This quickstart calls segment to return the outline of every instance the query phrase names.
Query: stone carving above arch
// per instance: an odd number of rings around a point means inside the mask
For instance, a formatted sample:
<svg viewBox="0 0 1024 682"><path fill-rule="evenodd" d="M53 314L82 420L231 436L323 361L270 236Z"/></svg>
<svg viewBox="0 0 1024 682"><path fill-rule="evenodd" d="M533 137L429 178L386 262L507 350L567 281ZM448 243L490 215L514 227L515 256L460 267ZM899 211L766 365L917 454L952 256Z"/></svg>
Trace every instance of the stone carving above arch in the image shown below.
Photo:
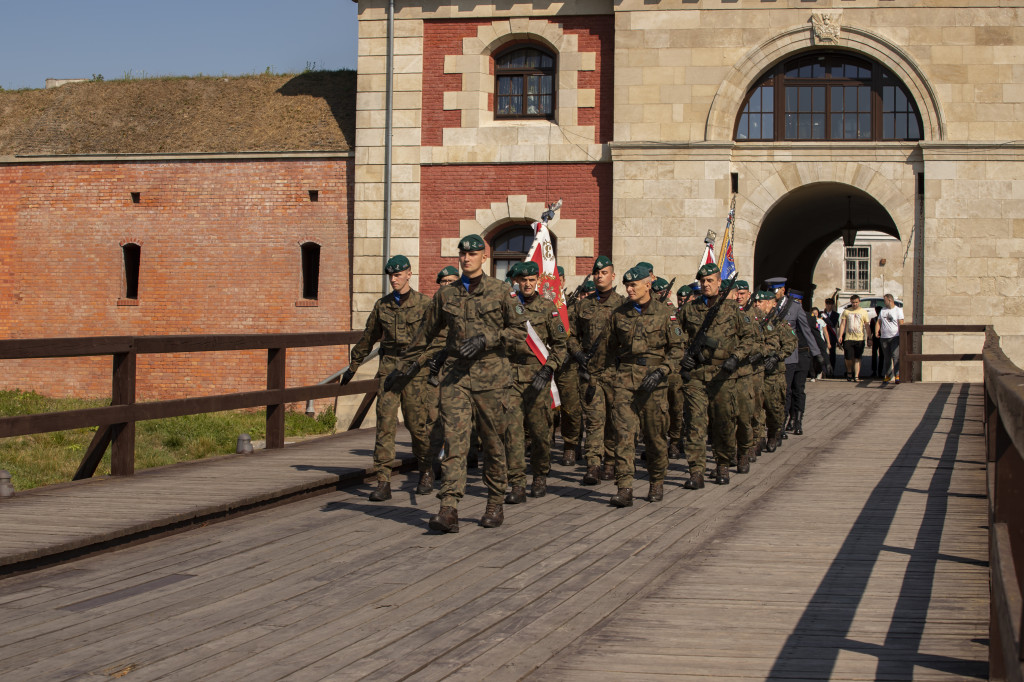
<svg viewBox="0 0 1024 682"><path fill-rule="evenodd" d="M489 203L489 207L477 209L474 218L460 221L459 237L441 239L441 256L447 258L458 257L458 244L462 237L471 234L479 234L488 242L499 232L511 223L531 224L536 221L546 208L544 202L529 202L526 195L510 195L503 201ZM557 256L559 260L572 257L593 257L594 247L594 239L589 237L577 238L576 220L562 219L557 214L548 224L548 228L557 243Z"/></svg>
<svg viewBox="0 0 1024 682"><path fill-rule="evenodd" d="M768 39L751 50L733 66L716 93L708 117L705 133L705 141L732 141L735 121L745 96L754 83L765 71L779 62L805 51L823 48L823 42L817 38L814 20L809 20L807 24L789 28ZM836 23L835 37L827 46L861 54L881 64L900 79L917 104L922 122L923 141L938 141L945 139L945 124L938 98L919 66L903 49L885 38L859 27L843 25L840 32Z"/></svg>

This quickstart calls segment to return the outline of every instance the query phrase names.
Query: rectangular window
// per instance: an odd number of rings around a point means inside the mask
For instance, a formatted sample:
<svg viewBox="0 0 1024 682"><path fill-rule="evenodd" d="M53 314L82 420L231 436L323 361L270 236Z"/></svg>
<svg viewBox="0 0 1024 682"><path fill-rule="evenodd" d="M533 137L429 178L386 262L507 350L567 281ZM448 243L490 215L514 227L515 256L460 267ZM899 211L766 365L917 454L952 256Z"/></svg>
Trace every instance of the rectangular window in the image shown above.
<svg viewBox="0 0 1024 682"><path fill-rule="evenodd" d="M141 248L138 244L130 243L122 245L124 276L124 282L125 286L122 298L127 299L138 299L141 256Z"/></svg>
<svg viewBox="0 0 1024 682"><path fill-rule="evenodd" d="M301 245L301 249L302 283L303 281L302 293L303 299L310 300L318 300L318 295L320 260L320 245L313 242L306 242Z"/></svg>
<svg viewBox="0 0 1024 682"><path fill-rule="evenodd" d="M871 248L866 246L845 247L845 290L853 292L866 292L870 290L870 266Z"/></svg>

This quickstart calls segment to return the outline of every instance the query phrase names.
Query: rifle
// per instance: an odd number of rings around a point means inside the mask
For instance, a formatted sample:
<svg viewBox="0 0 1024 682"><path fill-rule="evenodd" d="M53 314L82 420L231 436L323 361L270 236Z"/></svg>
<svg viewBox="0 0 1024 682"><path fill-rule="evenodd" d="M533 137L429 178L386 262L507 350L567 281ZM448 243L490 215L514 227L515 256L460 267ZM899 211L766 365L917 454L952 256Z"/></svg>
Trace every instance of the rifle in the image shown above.
<svg viewBox="0 0 1024 682"><path fill-rule="evenodd" d="M582 294L584 290L585 284L593 277L593 273L587 275L585 279L581 283L566 299L567 305L575 302Z"/></svg>
<svg viewBox="0 0 1024 682"><path fill-rule="evenodd" d="M732 276L727 279L720 290L717 301L708 309L703 322L683 355L683 361L687 357L692 358L695 362L700 360L700 354L705 347L713 348L717 346L717 342L709 344L710 340L707 336L707 332L714 321L734 284L738 273L734 272ZM681 375L684 380L689 380L690 372L682 369Z"/></svg>
<svg viewBox="0 0 1024 682"><path fill-rule="evenodd" d="M668 295L672 292L674 284L677 278L675 276L669 283L667 289L660 294L659 299L662 302L666 301Z"/></svg>

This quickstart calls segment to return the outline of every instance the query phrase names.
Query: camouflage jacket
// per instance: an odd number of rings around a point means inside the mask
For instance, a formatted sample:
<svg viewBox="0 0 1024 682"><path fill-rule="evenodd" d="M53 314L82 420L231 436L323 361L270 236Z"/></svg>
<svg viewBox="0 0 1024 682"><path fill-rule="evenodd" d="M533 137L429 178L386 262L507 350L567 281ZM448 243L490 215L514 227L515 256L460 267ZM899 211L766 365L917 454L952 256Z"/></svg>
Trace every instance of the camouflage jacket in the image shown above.
<svg viewBox="0 0 1024 682"><path fill-rule="evenodd" d="M575 333L568 339L568 349L570 353L581 352L588 353L594 351L587 368L593 376L614 365L614 357L608 354L608 340L612 314L620 306L626 302L625 298L613 290L603 302L598 297L596 292L578 300L570 310L570 325Z"/></svg>
<svg viewBox="0 0 1024 682"><path fill-rule="evenodd" d="M755 339L752 327L735 301L726 300L707 332L708 339L715 347L702 349L698 356L698 365L690 374L691 380L707 381L728 379L735 376L721 370L721 366L729 356L735 355L741 362L754 351ZM677 314L684 333L684 343L688 346L694 338L703 323L710 306L703 295L698 295L686 304Z"/></svg>
<svg viewBox="0 0 1024 682"><path fill-rule="evenodd" d="M556 371L565 363L567 347L566 343L568 336L559 316L556 306L550 301L539 295L535 295L531 301L525 301L520 298L518 293L512 291L511 296L517 311L522 310L521 314L531 325L542 342L547 347L549 355L546 364ZM509 345L508 350L513 367L513 378L520 382L530 382L542 365L527 344L524 336L523 341L516 341Z"/></svg>
<svg viewBox="0 0 1024 682"><path fill-rule="evenodd" d="M508 387L511 383L510 367L505 350L524 342L526 333L524 311L517 309L518 299L505 284L484 274L472 294L459 282L440 288L434 296L423 324L415 336L414 343L424 344L446 330L447 357L444 368L444 381L464 384L472 391L482 391ZM457 351L464 341L481 333L485 341L484 349L474 360L463 360ZM428 348L415 359L424 366L433 354Z"/></svg>
<svg viewBox="0 0 1024 682"><path fill-rule="evenodd" d="M682 350L681 344L683 333L674 314L658 301L652 299L644 309L638 311L635 305L627 300L613 311L610 323L611 332L607 346L608 355L618 367L616 374L616 382L619 386L635 390L649 373L658 368L666 378L677 368Z"/></svg>
<svg viewBox="0 0 1024 682"><path fill-rule="evenodd" d="M755 367L749 361L749 357L759 353L763 360L768 354L765 342L765 336L754 308L748 311L738 310L740 317L744 324L749 325L753 339L753 344L748 357L742 360L739 367L735 374L737 378L763 373L763 367L760 359Z"/></svg>
<svg viewBox="0 0 1024 682"><path fill-rule="evenodd" d="M377 375L386 375L394 369L403 367L420 355L426 347L426 342L412 344L413 338L430 309L431 298L412 289L407 299L399 306L392 293L377 300L367 320L363 336L350 352L350 368L354 371L359 368L370 352L374 344L380 341L380 363Z"/></svg>
<svg viewBox="0 0 1024 682"><path fill-rule="evenodd" d="M785 372L784 361L797 349L798 341L796 333L787 321L776 318L774 322L762 323L762 327L768 346L779 360L779 364L774 373Z"/></svg>

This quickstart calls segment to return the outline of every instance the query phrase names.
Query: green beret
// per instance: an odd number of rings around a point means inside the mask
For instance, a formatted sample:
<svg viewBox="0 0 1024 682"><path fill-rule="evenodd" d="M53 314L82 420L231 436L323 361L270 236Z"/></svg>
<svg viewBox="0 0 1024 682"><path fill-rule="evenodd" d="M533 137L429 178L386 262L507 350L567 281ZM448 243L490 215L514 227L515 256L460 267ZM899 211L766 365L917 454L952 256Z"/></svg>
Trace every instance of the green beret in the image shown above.
<svg viewBox="0 0 1024 682"><path fill-rule="evenodd" d="M597 273L596 272L607 267L612 267L613 265L612 261L609 257L601 255L595 261L593 267L593 272Z"/></svg>
<svg viewBox="0 0 1024 682"><path fill-rule="evenodd" d="M703 265L698 269L697 273L697 277L699 278L715 274L720 273L719 267L714 263L708 263Z"/></svg>
<svg viewBox="0 0 1024 682"><path fill-rule="evenodd" d="M755 300L759 301L766 300L775 300L775 296L773 292L764 290L758 290L755 295Z"/></svg>
<svg viewBox="0 0 1024 682"><path fill-rule="evenodd" d="M388 260L385 266L384 272L388 275L395 274L410 269L411 267L410 261L403 255L395 255Z"/></svg>
<svg viewBox="0 0 1024 682"><path fill-rule="evenodd" d="M632 282L646 279L650 277L650 271L642 267L632 267L623 276L622 280L624 284Z"/></svg>
<svg viewBox="0 0 1024 682"><path fill-rule="evenodd" d="M588 280L584 282L583 287L584 292L592 292L596 290L596 284L592 280Z"/></svg>
<svg viewBox="0 0 1024 682"><path fill-rule="evenodd" d="M677 297L681 297L688 296L692 291L689 285L683 285L678 289L676 293Z"/></svg>
<svg viewBox="0 0 1024 682"><path fill-rule="evenodd" d="M668 288L668 281L658 276L652 284L652 291L658 292L662 292Z"/></svg>
<svg viewBox="0 0 1024 682"><path fill-rule="evenodd" d="M458 247L460 251L469 252L481 251L485 249L485 244L483 239L477 234L471 234L462 238L459 242Z"/></svg>
<svg viewBox="0 0 1024 682"><path fill-rule="evenodd" d="M557 266L557 269L560 279L564 280L565 276L564 268L561 266Z"/></svg>
<svg viewBox="0 0 1024 682"><path fill-rule="evenodd" d="M539 268L536 262L532 261L525 261L515 264L518 266L515 270L514 278L515 277L539 276Z"/></svg>
<svg viewBox="0 0 1024 682"><path fill-rule="evenodd" d="M749 283L745 280L740 280L736 279L734 283L733 288L736 290L749 290Z"/></svg>
<svg viewBox="0 0 1024 682"><path fill-rule="evenodd" d="M647 270L649 274L654 272L654 266L647 262L638 262L635 267L643 268Z"/></svg>
<svg viewBox="0 0 1024 682"><path fill-rule="evenodd" d="M440 270L436 279L436 283L440 283L442 279L448 276L458 276L458 270L453 266L447 266Z"/></svg>

